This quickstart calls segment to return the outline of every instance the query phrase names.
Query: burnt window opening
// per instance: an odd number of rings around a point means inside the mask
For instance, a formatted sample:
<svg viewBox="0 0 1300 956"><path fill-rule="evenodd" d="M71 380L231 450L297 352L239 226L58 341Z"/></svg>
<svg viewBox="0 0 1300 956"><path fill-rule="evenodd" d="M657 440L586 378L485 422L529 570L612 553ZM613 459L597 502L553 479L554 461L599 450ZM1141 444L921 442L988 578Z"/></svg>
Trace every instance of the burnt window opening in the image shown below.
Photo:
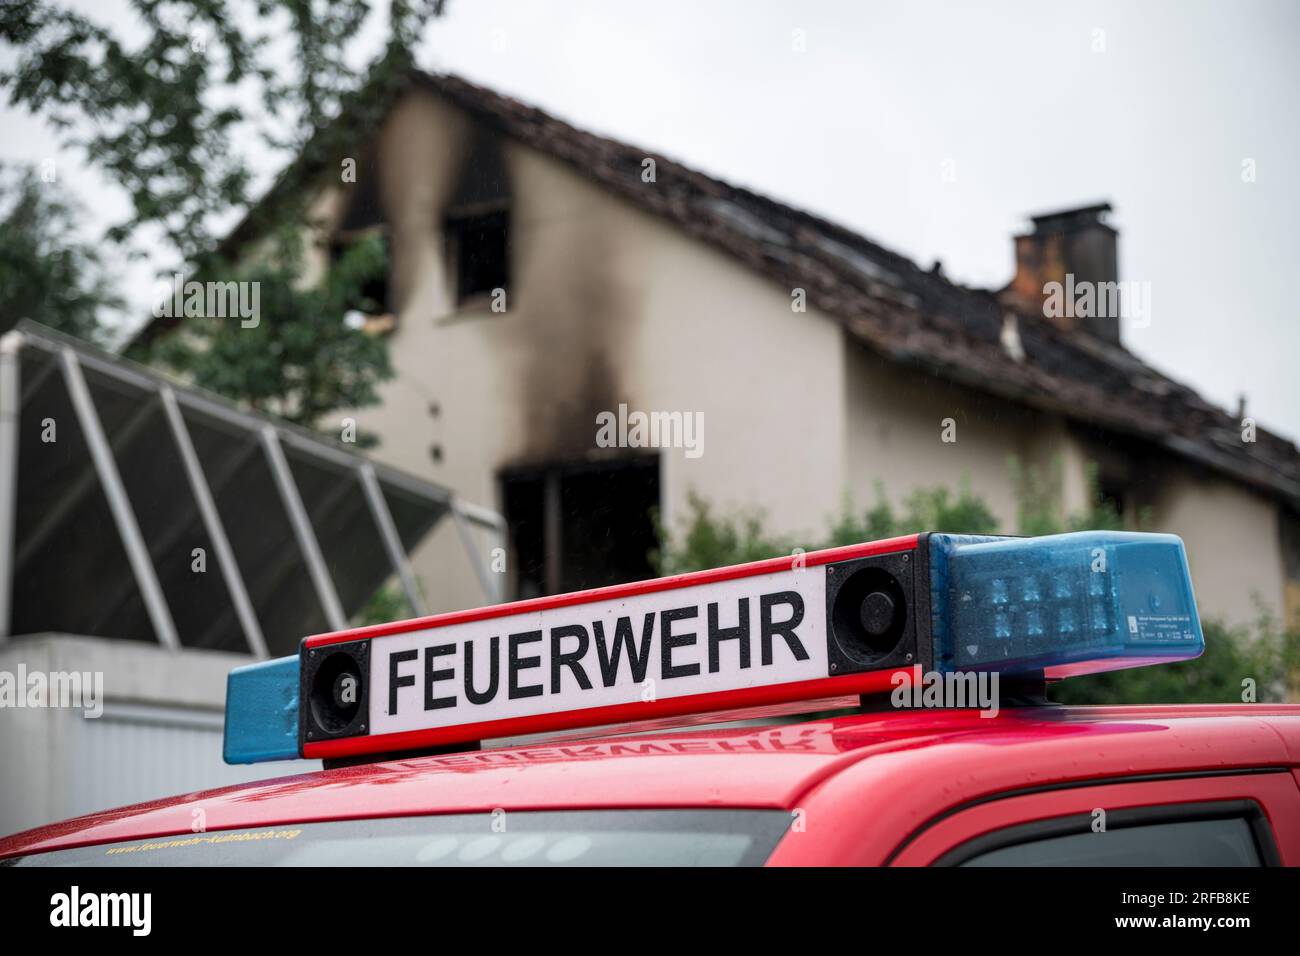
<svg viewBox="0 0 1300 956"><path fill-rule="evenodd" d="M480 298L494 295L497 289L506 290L509 286L509 210L499 209L475 214L448 215L446 224L447 244L451 260L457 305L461 305Z"/></svg>
<svg viewBox="0 0 1300 956"><path fill-rule="evenodd" d="M556 465L513 471L502 476L503 509L511 545L514 595L520 599L642 580L657 575L650 556L658 544L654 515L660 503L659 465L657 456L590 464Z"/></svg>
<svg viewBox="0 0 1300 956"><path fill-rule="evenodd" d="M1111 511L1127 524L1131 516L1127 507L1127 503L1131 495L1128 484L1112 476L1103 475L1098 478L1097 487L1097 494L1099 503L1104 509Z"/></svg>
<svg viewBox="0 0 1300 956"><path fill-rule="evenodd" d="M1107 481L1103 478L1097 486L1097 495L1101 500L1102 505L1111 509L1118 515L1122 515L1125 510L1125 488L1116 481Z"/></svg>
<svg viewBox="0 0 1300 956"><path fill-rule="evenodd" d="M511 240L511 189L499 139L494 133L480 126L472 134L459 178L449 197L444 213L444 224L449 278L453 286L457 305L493 296L496 290L509 289Z"/></svg>

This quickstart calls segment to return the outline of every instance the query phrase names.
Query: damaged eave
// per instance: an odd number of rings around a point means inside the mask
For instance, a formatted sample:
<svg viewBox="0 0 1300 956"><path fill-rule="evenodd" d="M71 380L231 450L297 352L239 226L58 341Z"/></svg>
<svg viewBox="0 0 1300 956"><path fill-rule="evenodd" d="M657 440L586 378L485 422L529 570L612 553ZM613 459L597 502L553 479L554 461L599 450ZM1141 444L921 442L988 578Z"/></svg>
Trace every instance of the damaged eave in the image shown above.
<svg viewBox="0 0 1300 956"><path fill-rule="evenodd" d="M1300 483L1280 474L1268 464L1251 458L1245 448L1239 456L1215 449L1205 440L1197 440L1171 431L1167 419L1134 403L1119 403L1102 388L1059 376L1034 365L1032 359L1014 364L990 353L994 346L967 336L942 337L913 326L911 333L900 338L858 312L841 320L855 338L882 358L971 389L1061 416L1068 420L1147 441L1188 460L1230 476L1260 490L1283 496L1292 507L1300 506ZM815 304L834 313L837 302L822 300ZM1205 413L1215 413L1211 406L1198 400Z"/></svg>

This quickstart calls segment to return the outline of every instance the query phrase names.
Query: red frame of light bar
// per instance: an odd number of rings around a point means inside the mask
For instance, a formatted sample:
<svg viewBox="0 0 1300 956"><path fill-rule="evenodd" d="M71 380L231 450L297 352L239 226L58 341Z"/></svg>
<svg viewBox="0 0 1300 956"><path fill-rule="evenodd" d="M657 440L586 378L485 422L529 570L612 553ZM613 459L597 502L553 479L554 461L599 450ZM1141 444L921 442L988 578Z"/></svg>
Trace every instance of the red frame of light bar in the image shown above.
<svg viewBox="0 0 1300 956"><path fill-rule="evenodd" d="M692 695L646 702L636 702L411 731L303 743L302 757L313 759L405 751L480 740L706 712L889 690L893 673L908 671L908 667ZM794 557L781 557L738 565L419 618L305 637L302 647L308 649L517 614L585 604L784 571L794 567ZM864 557L917 550L920 535L911 535L813 552L800 556L803 567L813 567Z"/></svg>

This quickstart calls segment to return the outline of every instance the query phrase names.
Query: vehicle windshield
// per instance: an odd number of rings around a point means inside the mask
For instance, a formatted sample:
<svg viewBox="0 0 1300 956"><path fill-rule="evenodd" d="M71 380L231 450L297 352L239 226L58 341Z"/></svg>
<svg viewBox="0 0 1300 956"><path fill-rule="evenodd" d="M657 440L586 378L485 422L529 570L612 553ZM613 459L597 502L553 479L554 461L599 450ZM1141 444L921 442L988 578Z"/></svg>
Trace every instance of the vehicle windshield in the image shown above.
<svg viewBox="0 0 1300 956"><path fill-rule="evenodd" d="M389 866L756 866L764 862L788 827L792 816L781 810L607 810L546 812L516 811L343 821L177 835L35 854L5 862L17 866Z"/></svg>

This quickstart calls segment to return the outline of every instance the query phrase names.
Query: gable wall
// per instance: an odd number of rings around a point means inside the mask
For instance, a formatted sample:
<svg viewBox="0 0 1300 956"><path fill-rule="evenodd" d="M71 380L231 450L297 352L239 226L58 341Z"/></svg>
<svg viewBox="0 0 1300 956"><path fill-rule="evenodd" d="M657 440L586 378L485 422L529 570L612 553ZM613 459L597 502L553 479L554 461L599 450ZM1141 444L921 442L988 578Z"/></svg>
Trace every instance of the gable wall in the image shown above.
<svg viewBox="0 0 1300 956"><path fill-rule="evenodd" d="M445 274L440 210L456 178L450 173L471 133L462 115L427 94L415 94L398 107L382 134L380 166L386 209L393 231L393 289L401 321L389 344L397 379L382 386L383 405L355 413L359 426L382 436L376 457L449 486L467 500L500 507L497 473L509 466L589 456L595 447L596 415L625 403L633 410L703 413L703 455L690 460L680 448L663 450L661 461L663 518L674 523L692 489L721 506L742 505L764 509L776 531L820 533L843 487L843 337L837 325L821 316L792 313L789 294L759 279L740 265L608 194L556 161L523 146L504 144L504 157L512 182L512 275L505 314L493 313L486 304L457 310ZM434 608L466 606L483 600L461 557L454 529L445 525L415 558ZM429 455L434 444L442 449L441 463Z"/></svg>

